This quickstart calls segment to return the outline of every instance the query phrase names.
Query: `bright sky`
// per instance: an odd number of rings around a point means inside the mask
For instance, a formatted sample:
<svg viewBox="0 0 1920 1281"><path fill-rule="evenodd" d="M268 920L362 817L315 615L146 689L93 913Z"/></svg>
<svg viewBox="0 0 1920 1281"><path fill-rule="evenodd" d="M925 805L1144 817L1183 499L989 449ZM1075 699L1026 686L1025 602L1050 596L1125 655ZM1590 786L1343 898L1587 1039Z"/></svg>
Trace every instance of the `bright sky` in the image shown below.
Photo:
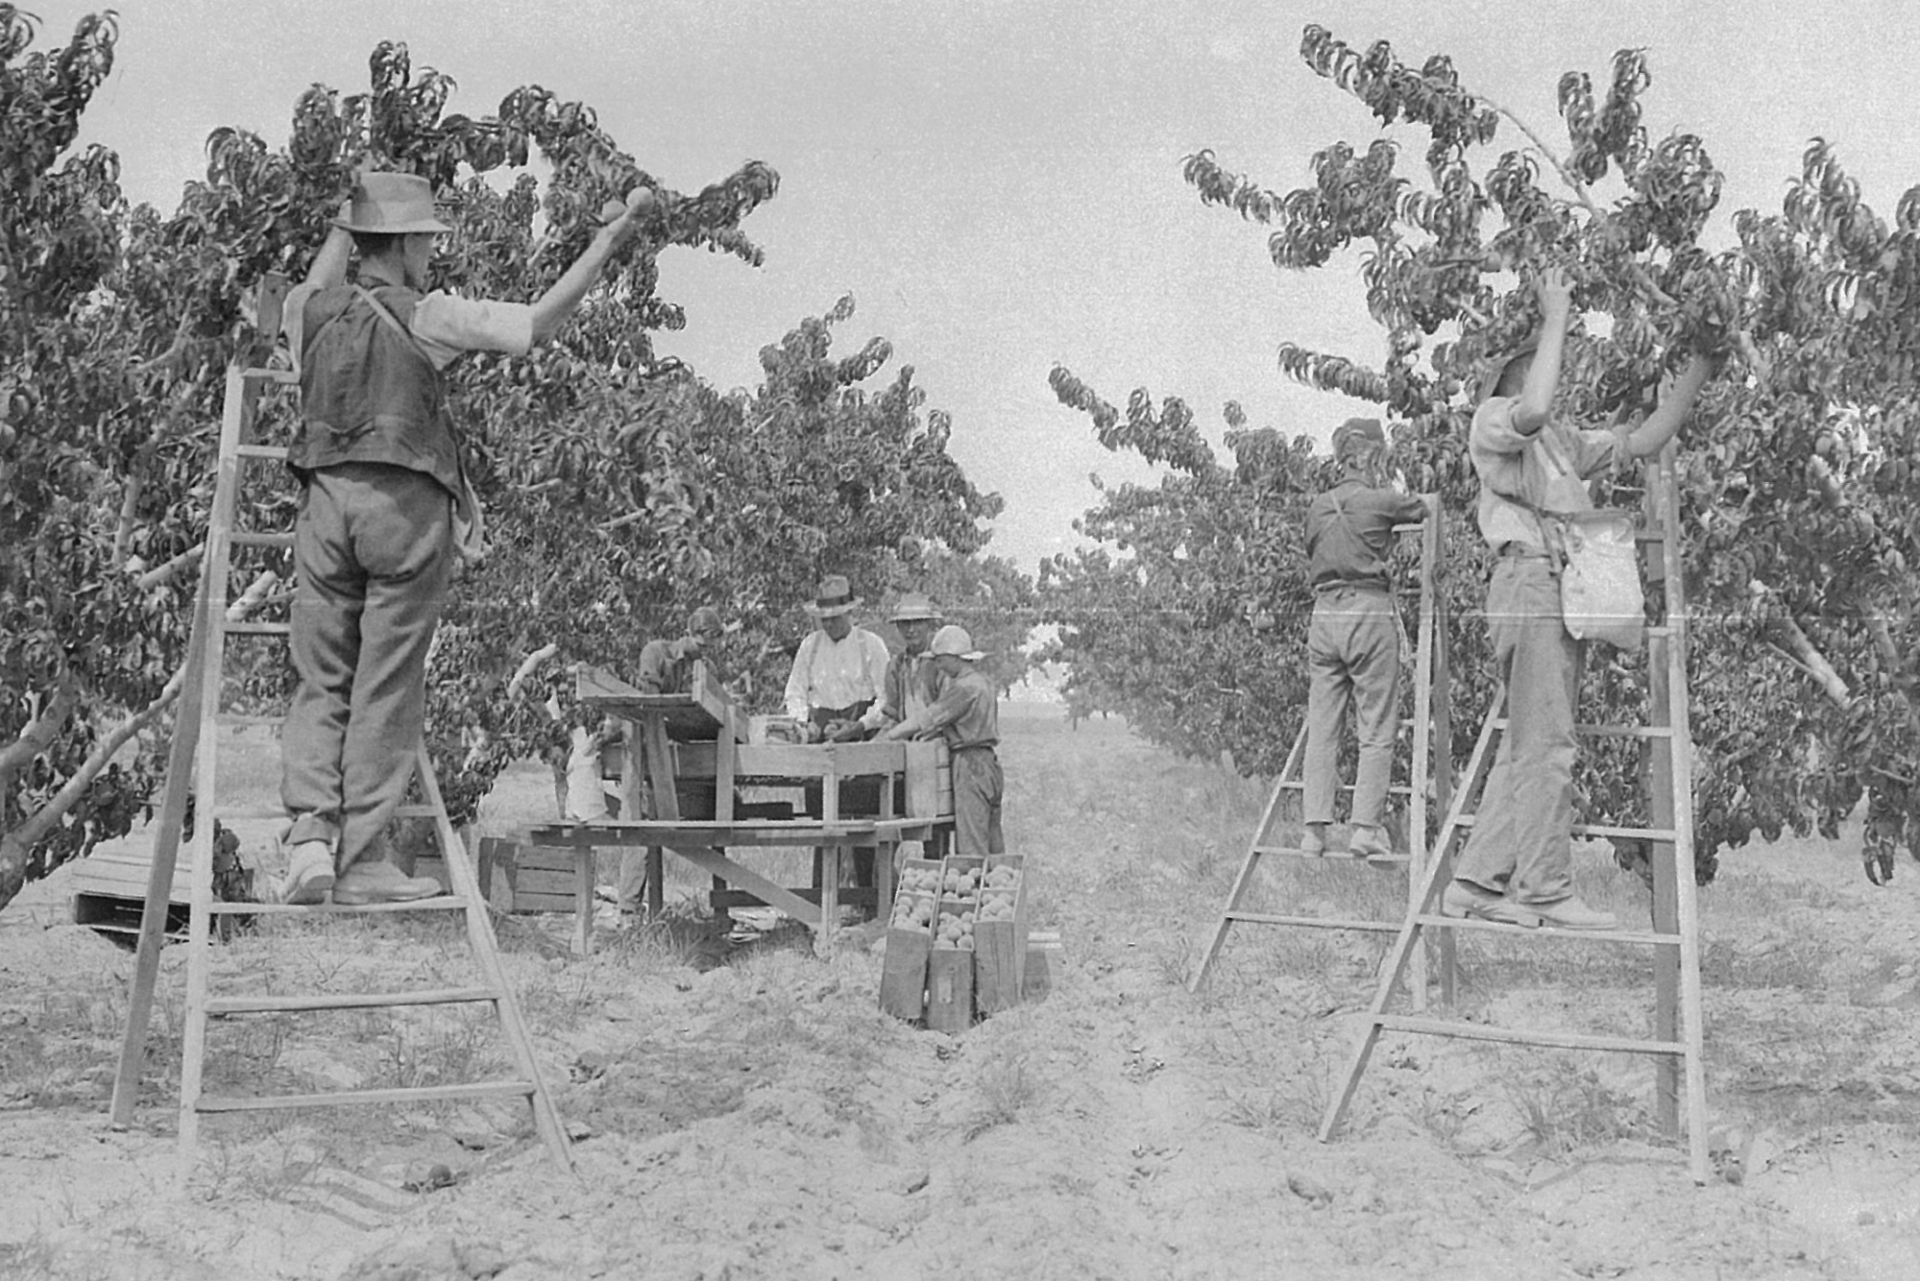
<svg viewBox="0 0 1920 1281"><path fill-rule="evenodd" d="M1894 149L1911 131L1909 56L1920 46L1920 7L1903 0L1790 5L1780 0L1447 0L1353 0L1312 6L1280 0L542 0L511 5L430 0L118 0L123 30L116 70L88 113L85 137L118 150L128 193L171 211L183 182L204 171L203 139L218 125L245 126L282 145L296 95L313 81L361 92L373 44L392 38L460 84L448 110L487 115L510 89L532 82L591 104L619 142L667 184L691 192L754 157L781 173L781 192L745 225L768 256L763 269L680 249L662 258L663 294L686 305L689 328L659 342L723 388L758 381L757 350L851 291L859 309L843 330L846 351L879 334L955 424L951 448L977 483L1007 498L992 549L1026 566L1076 542L1069 524L1095 497L1087 478L1149 480L1148 468L1099 448L1085 419L1055 402L1046 375L1060 361L1118 405L1136 385L1185 398L1217 441L1224 401L1240 399L1253 423L1321 437L1359 405L1287 383L1275 370L1275 347L1288 340L1378 364L1384 337L1364 316L1354 262L1299 276L1272 267L1263 229L1201 205L1179 176L1182 157L1203 147L1275 191L1302 185L1311 153L1339 139L1363 148L1379 129L1362 104L1310 73L1296 54L1303 25L1318 21L1357 48L1387 38L1405 63L1448 52L1465 81L1561 144L1554 89L1563 70L1586 69L1603 93L1616 48L1647 47L1655 84L1642 99L1650 132L1697 131L1729 179L1721 208L1774 211L1810 137L1826 136L1883 217L1920 172ZM33 0L46 49L95 5ZM1402 151L1401 172L1419 179L1423 144Z"/></svg>

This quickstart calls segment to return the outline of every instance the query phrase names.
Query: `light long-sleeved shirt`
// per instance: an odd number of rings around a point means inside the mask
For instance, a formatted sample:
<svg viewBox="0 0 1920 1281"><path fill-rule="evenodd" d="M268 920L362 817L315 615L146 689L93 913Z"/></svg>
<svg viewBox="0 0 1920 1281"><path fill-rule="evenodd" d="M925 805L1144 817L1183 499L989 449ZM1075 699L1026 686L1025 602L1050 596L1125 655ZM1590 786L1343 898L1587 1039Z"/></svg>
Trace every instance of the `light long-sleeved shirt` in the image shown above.
<svg viewBox="0 0 1920 1281"><path fill-rule="evenodd" d="M799 644L783 697L788 716L806 722L811 709L845 709L861 703L878 702L883 698L890 655L885 642L876 634L854 626L842 640L836 642L820 629L812 632Z"/></svg>
<svg viewBox="0 0 1920 1281"><path fill-rule="evenodd" d="M649 694L674 694L687 692L696 658L683 650L680 640L655 639L643 646L638 662L638 672L634 684L641 692Z"/></svg>
<svg viewBox="0 0 1920 1281"><path fill-rule="evenodd" d="M1511 425L1516 398L1495 396L1485 401L1474 414L1469 439L1469 457L1480 482L1477 518L1484 539L1496 549L1510 542L1544 552L1542 522L1536 511L1571 513L1593 509L1588 482L1627 456L1624 430L1582 429L1556 416L1529 437Z"/></svg>

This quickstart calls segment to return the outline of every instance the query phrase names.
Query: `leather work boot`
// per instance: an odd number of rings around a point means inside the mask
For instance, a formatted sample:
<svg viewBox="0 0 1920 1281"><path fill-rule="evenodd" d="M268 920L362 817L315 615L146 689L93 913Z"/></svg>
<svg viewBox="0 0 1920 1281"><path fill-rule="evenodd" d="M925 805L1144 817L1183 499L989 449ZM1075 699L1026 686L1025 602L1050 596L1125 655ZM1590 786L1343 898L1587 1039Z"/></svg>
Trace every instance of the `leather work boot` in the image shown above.
<svg viewBox="0 0 1920 1281"><path fill-rule="evenodd" d="M1470 882L1455 879L1450 881L1441 898L1441 915L1459 920L1471 916L1479 917L1486 909L1505 903L1504 897Z"/></svg>
<svg viewBox="0 0 1920 1281"><path fill-rule="evenodd" d="M294 905L317 905L327 903L329 892L336 883L332 845L325 840L308 840L295 845L290 856L287 874L279 887L279 902Z"/></svg>
<svg viewBox="0 0 1920 1281"><path fill-rule="evenodd" d="M1381 860L1391 861L1395 857L1382 829L1378 826L1360 825L1353 828L1349 843L1349 853L1356 859L1364 859L1371 863Z"/></svg>
<svg viewBox="0 0 1920 1281"><path fill-rule="evenodd" d="M1614 914L1589 906L1577 897L1570 896L1557 902L1526 905L1526 910L1537 916L1541 925L1550 928L1581 931L1610 931L1618 928L1618 921Z"/></svg>
<svg viewBox="0 0 1920 1281"><path fill-rule="evenodd" d="M405 876L391 863L381 860L356 862L339 875L334 884L332 897L335 904L352 906L411 901L437 896L442 893L439 882L431 878Z"/></svg>
<svg viewBox="0 0 1920 1281"><path fill-rule="evenodd" d="M1309 823L1304 825L1300 848L1301 853L1311 856L1322 856L1326 849L1326 823Z"/></svg>

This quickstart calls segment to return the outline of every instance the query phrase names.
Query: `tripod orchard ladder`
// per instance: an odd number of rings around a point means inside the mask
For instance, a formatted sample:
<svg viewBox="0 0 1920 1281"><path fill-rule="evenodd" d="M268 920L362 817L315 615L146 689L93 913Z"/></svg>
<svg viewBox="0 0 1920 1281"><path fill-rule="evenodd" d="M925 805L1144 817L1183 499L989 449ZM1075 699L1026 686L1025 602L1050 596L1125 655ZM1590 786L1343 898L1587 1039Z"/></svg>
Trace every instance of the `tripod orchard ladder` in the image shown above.
<svg viewBox="0 0 1920 1281"><path fill-rule="evenodd" d="M225 718L220 709L226 638L234 634L286 637L285 622L248 622L245 608L229 610L229 581L234 547L291 548L292 533L237 530L234 525L244 463L285 461L286 448L252 443L256 405L263 389L295 382L290 370L248 366L244 354L227 371L215 493L200 568L183 688L178 706L138 942L127 1021L111 1107L114 1128L130 1126L137 1102L173 876L190 801L194 817L190 854L190 904L178 1132L181 1151L191 1156L204 1114L295 1108L520 1097L528 1100L540 1139L570 1169L569 1143L505 974L475 870L451 822L424 744L415 752L415 786L424 803L403 804L397 818L431 819L452 892L411 902L348 906L214 902L212 882L216 817L239 818L233 806L219 806L216 730ZM515 1067L513 1079L297 1094L214 1096L203 1091L208 1022L216 1018L470 1004L488 1005L497 1019ZM211 930L215 915L322 916L461 911L479 982L473 986L358 993L209 995ZM259 296L254 357L276 337L285 282L271 277Z"/></svg>
<svg viewBox="0 0 1920 1281"><path fill-rule="evenodd" d="M1403 799L1404 852L1395 853L1394 860L1408 864L1410 896L1426 868L1429 803L1444 810L1451 795L1450 719L1447 638L1443 606L1436 579L1443 542L1442 515L1436 498L1427 496L1428 518L1421 523L1395 526L1395 535L1418 535L1418 626L1414 658L1411 762L1408 785L1390 786L1389 797ZM1398 921L1251 911L1246 907L1262 857L1272 855L1326 861L1294 843L1276 841L1276 830L1288 821L1282 813L1287 796L1304 793L1303 769L1307 731L1303 722L1268 799L1213 935L1189 983L1194 993L1202 989L1235 923L1384 933L1400 929ZM1424 1002L1425 957L1415 956L1414 1000ZM1351 793L1352 784L1339 789Z"/></svg>
<svg viewBox="0 0 1920 1281"><path fill-rule="evenodd" d="M1651 844L1652 930L1573 931L1441 916L1440 895L1451 879L1455 847L1471 827L1506 724L1503 691L1495 695L1457 792L1436 837L1431 860L1381 973L1363 1034L1344 1081L1323 1118L1318 1137L1327 1142L1338 1132L1383 1030L1545 1047L1623 1052L1654 1056L1656 1116L1666 1133L1677 1133L1684 1091L1690 1176L1697 1183L1707 1182L1708 1164L1691 777L1692 756L1686 674L1687 621L1673 445L1647 466L1647 527L1638 538L1659 545L1659 557L1647 566L1649 581L1663 586L1664 620L1646 631L1650 719L1647 725L1579 724L1580 734L1641 739L1650 758L1650 827L1575 824L1574 836L1638 838ZM1439 930L1442 998L1452 1002L1454 930L1482 930L1525 942L1609 942L1652 947L1657 1000L1651 1036L1639 1037L1534 1030L1388 1013L1396 985L1426 930Z"/></svg>

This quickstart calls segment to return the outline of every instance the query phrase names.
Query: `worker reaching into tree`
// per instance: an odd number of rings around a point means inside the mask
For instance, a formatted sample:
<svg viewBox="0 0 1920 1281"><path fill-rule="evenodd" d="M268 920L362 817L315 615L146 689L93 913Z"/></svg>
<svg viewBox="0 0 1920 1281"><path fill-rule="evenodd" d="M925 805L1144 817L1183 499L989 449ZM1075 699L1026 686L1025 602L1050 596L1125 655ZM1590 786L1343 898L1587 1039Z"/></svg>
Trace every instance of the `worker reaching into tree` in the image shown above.
<svg viewBox="0 0 1920 1281"><path fill-rule="evenodd" d="M1001 821L1004 780L996 750L998 735L996 690L975 664L985 655L975 649L965 629L949 623L934 634L929 648L939 679L938 694L932 705L885 731L882 739L944 738L950 750L955 827L954 853L963 857L1005 852Z"/></svg>
<svg viewBox="0 0 1920 1281"><path fill-rule="evenodd" d="M1386 486L1382 473L1387 438L1378 419L1352 418L1335 430L1332 443L1334 459L1344 468L1340 481L1312 501L1306 517L1306 540L1314 605L1308 631L1309 687L1303 784L1304 852L1317 855L1325 852L1328 825L1332 822L1341 727L1351 704L1358 743L1349 850L1354 857L1383 858L1392 852L1381 826L1398 726L1398 689L1403 633L1389 588L1387 559L1395 526L1424 520L1427 504Z"/></svg>
<svg viewBox="0 0 1920 1281"><path fill-rule="evenodd" d="M449 412L441 371L466 351L524 352L552 337L579 303L652 198L643 187L534 304L466 300L425 288L436 235L450 229L437 218L429 180L405 173L364 173L304 280L285 301L285 329L301 388L301 417L287 456L302 486L295 526L296 599L291 614L291 656L300 681L285 722L282 801L291 820L289 868L279 896L295 904L407 901L439 893L437 881L405 876L383 856L382 833L409 786L424 724L426 658L453 569L456 504L466 505L458 439ZM346 280L354 250L361 260L356 284Z"/></svg>
<svg viewBox="0 0 1920 1281"><path fill-rule="evenodd" d="M1534 283L1543 317L1535 337L1493 363L1483 378L1469 437L1469 456L1480 482L1478 528L1498 556L1490 578L1486 610L1499 680L1505 685L1507 725L1470 834L1443 896L1442 912L1520 925L1585 930L1614 929L1614 915L1589 906L1574 894L1571 870L1575 722L1582 647L1564 626L1559 580L1563 549L1555 514L1592 510L1588 482L1628 459L1653 456L1673 438L1715 366L1711 357L1696 352L1645 422L1587 429L1553 412L1571 309L1571 291L1563 270L1548 267Z"/></svg>

